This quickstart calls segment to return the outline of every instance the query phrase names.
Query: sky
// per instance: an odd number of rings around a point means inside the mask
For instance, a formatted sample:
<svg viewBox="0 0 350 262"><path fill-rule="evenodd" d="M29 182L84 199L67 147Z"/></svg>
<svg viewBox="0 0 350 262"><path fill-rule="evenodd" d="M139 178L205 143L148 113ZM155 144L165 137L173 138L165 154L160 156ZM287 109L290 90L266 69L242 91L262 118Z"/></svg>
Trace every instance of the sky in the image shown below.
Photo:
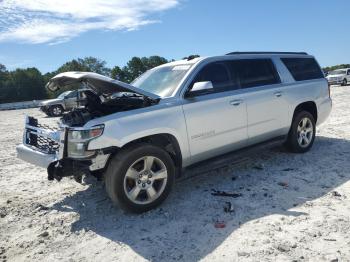
<svg viewBox="0 0 350 262"><path fill-rule="evenodd" d="M134 56L144 56L159 55L169 59L180 59L191 54L206 56L219 55L234 51L305 51L315 56L322 66L328 66L350 62L350 0L344 0L288 0L175 0L20 0L0 0L0 62L10 69L30 67L36 67L44 73L54 70L67 61L80 57L93 56L106 61L108 67L123 66Z"/></svg>

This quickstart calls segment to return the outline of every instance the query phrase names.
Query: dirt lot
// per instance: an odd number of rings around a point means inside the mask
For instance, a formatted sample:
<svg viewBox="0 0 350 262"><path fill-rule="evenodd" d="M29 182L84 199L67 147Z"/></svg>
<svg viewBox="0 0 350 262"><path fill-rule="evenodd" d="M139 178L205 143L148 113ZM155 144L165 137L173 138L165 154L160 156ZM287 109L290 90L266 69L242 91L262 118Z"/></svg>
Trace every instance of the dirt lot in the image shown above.
<svg viewBox="0 0 350 262"><path fill-rule="evenodd" d="M139 261L143 260L160 261L327 261L350 261L350 160L350 87L332 87L334 105L331 117L319 128L313 149L308 153L301 155L286 153L281 146L252 156L246 164L237 166L228 163L223 167L189 179L177 182L171 196L160 208L141 215L129 215L113 207L106 195L103 184L91 178L83 186L67 178L59 182L48 182L45 170L26 163L16 158L15 145L21 142L24 114L34 115L46 122L54 122L58 119L48 119L36 109L9 111L0 111L0 261ZM230 191L243 194L238 198L211 196L211 189ZM233 212L225 212L226 201L232 204ZM217 221L225 223L225 228L218 228L214 226Z"/></svg>

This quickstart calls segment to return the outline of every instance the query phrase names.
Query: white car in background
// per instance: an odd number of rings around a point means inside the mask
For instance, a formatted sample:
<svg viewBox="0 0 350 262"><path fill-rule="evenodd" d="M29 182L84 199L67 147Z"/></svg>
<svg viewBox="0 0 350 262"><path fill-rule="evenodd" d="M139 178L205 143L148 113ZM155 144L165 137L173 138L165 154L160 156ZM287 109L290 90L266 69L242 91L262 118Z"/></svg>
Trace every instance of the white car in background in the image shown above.
<svg viewBox="0 0 350 262"><path fill-rule="evenodd" d="M334 85L339 84L343 86L346 86L350 81L350 68L346 68L344 69L340 69L332 71L326 77L330 85Z"/></svg>

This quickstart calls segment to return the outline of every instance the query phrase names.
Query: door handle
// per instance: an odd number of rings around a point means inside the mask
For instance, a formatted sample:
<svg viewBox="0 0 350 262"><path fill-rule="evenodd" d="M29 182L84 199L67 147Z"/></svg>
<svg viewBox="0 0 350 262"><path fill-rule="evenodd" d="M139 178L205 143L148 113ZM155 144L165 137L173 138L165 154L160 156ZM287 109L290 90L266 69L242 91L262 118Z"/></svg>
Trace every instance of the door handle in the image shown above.
<svg viewBox="0 0 350 262"><path fill-rule="evenodd" d="M241 105L240 104L244 101L242 100L238 99L240 100L234 100L230 101L230 105L235 106Z"/></svg>
<svg viewBox="0 0 350 262"><path fill-rule="evenodd" d="M278 91L279 92L275 92L274 95L277 97L281 97L282 96L282 92Z"/></svg>

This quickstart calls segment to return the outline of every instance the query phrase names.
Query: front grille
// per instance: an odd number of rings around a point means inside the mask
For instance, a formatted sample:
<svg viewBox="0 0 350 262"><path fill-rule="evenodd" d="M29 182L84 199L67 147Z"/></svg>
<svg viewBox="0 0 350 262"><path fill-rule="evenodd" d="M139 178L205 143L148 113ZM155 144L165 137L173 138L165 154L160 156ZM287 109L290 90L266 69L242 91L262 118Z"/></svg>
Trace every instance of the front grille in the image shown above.
<svg viewBox="0 0 350 262"><path fill-rule="evenodd" d="M28 125L26 129L25 140L26 144L31 146L35 148L37 150L44 153L51 154L58 152L59 148L59 144L51 138L41 135L37 133L36 129L30 127L34 127L44 129L47 131L57 131L57 129L55 129L46 125L39 124L37 119L36 119L32 117L28 117Z"/></svg>

